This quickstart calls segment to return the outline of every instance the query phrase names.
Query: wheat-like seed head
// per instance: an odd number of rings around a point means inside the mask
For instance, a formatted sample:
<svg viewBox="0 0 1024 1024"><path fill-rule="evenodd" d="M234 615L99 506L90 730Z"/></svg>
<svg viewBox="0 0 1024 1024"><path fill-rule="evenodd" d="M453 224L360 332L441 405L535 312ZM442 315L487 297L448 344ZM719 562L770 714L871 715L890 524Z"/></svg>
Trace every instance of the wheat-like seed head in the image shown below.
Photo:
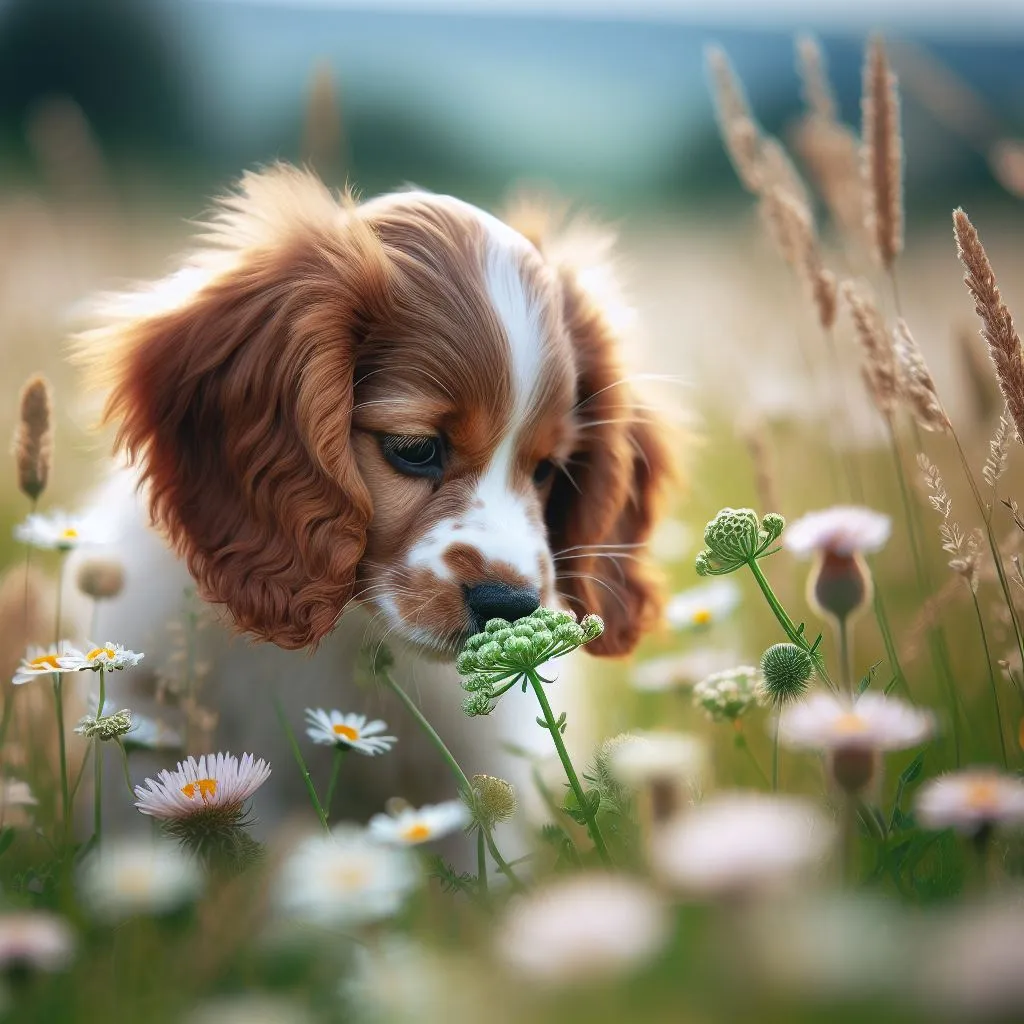
<svg viewBox="0 0 1024 1024"><path fill-rule="evenodd" d="M41 376L34 376L27 381L22 390L20 398L20 416L14 437L13 448L17 469L19 489L34 502L41 496L48 482L53 454L52 409L51 389L47 380Z"/></svg>
<svg viewBox="0 0 1024 1024"><path fill-rule="evenodd" d="M903 156L897 79L890 68L884 43L880 37L873 37L868 46L863 71L862 120L862 169L864 184L866 226L877 258L890 271L903 247Z"/></svg>
<svg viewBox="0 0 1024 1024"><path fill-rule="evenodd" d="M899 318L893 331L893 348L899 372L901 395L917 422L925 429L931 431L946 432L951 429L951 424L938 396L934 381L921 351L904 320Z"/></svg>
<svg viewBox="0 0 1024 1024"><path fill-rule="evenodd" d="M724 51L717 47L710 47L705 54L710 73L713 97L721 135L731 161L742 184L750 191L756 193L761 186L760 169L761 134L751 110L741 83Z"/></svg>
<svg viewBox="0 0 1024 1024"><path fill-rule="evenodd" d="M835 121L837 117L837 105L827 73L824 56L817 40L810 35L800 34L796 41L797 63L802 85L802 94L804 101L810 112L826 121Z"/></svg>
<svg viewBox="0 0 1024 1024"><path fill-rule="evenodd" d="M989 442L989 454L985 462L982 472L985 482L994 490L1004 472L1007 465L1012 429L1012 424L1005 411L1000 418L994 433Z"/></svg>
<svg viewBox="0 0 1024 1024"><path fill-rule="evenodd" d="M958 256L966 270L964 280L975 302L975 308L982 324L981 334L987 343L1001 391L1019 439L1024 439L1024 356L1011 314L1003 302L993 269L976 230L965 212L959 208L953 212L954 231L957 243Z"/></svg>
<svg viewBox="0 0 1024 1024"><path fill-rule="evenodd" d="M952 500L946 490L938 468L928 458L924 453L919 453L917 459L928 494L929 503L942 518L939 528L939 532L943 550L952 556L948 563L949 567L972 587L976 590L981 557L981 535L977 529L965 534L959 523L951 519Z"/></svg>
<svg viewBox="0 0 1024 1024"><path fill-rule="evenodd" d="M892 418L900 392L898 369L892 345L881 313L866 286L860 286L850 281L844 281L841 291L851 311L857 337L863 353L862 372L869 392L878 410L887 421Z"/></svg>

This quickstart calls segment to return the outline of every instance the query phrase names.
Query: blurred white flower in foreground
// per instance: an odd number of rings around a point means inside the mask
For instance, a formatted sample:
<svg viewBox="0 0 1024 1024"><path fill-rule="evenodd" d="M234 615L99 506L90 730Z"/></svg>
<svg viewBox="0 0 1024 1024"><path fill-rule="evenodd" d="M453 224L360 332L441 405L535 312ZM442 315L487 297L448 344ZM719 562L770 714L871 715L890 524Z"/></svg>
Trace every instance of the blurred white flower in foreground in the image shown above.
<svg viewBox="0 0 1024 1024"><path fill-rule="evenodd" d="M659 828L651 840L650 859L655 874L673 887L698 894L719 895L752 890L787 880L823 858L831 846L835 828L814 805L802 799L741 792L727 792L716 796Z"/></svg>
<svg viewBox="0 0 1024 1024"><path fill-rule="evenodd" d="M763 679L759 669L752 666L739 666L715 673L700 681L693 689L694 705L704 711L712 721L735 721L763 701Z"/></svg>
<svg viewBox="0 0 1024 1024"><path fill-rule="evenodd" d="M285 861L275 884L276 903L283 916L326 927L348 927L379 920L396 914L408 894L418 885L419 875L415 860L408 851L376 842L364 829L348 825L336 827L329 835L316 835L303 840Z"/></svg>
<svg viewBox="0 0 1024 1024"><path fill-rule="evenodd" d="M45 971L57 971L66 968L72 959L74 948L74 939L70 928L64 919L48 912L38 911L26 911L0 915L0 971L20 968Z"/></svg>
<svg viewBox="0 0 1024 1024"><path fill-rule="evenodd" d="M605 978L647 962L659 952L667 940L670 928L669 909L659 895L642 883L625 877L594 874L554 883L512 903L495 937L497 955L513 970L541 983L562 984Z"/></svg>
<svg viewBox="0 0 1024 1024"><path fill-rule="evenodd" d="M315 1024L315 1018L304 1008L288 998L267 995L253 994L217 998L202 1005L184 1018L186 1024Z"/></svg>
<svg viewBox="0 0 1024 1024"><path fill-rule="evenodd" d="M32 513L14 529L15 540L38 549L69 551L81 545L102 543L107 539L97 532L80 517L69 515L61 511L54 511L48 514Z"/></svg>
<svg viewBox="0 0 1024 1024"><path fill-rule="evenodd" d="M29 647L12 679L13 685L21 685L30 681L37 677L72 671L77 671L77 667L67 667L62 660L74 650L69 641L61 641L56 648Z"/></svg>
<svg viewBox="0 0 1024 1024"><path fill-rule="evenodd" d="M930 829L952 828L967 834L975 834L981 829L1002 825L1024 825L1024 781L1020 777L985 768L977 768L943 774L923 784L918 792L915 804L916 816L921 825Z"/></svg>
<svg viewBox="0 0 1024 1024"><path fill-rule="evenodd" d="M706 768L707 758L706 746L700 738L690 734L675 732L635 732L618 737L609 755L609 766L612 774L623 786L638 789L654 781L670 778L681 781L697 780Z"/></svg>
<svg viewBox="0 0 1024 1024"><path fill-rule="evenodd" d="M230 754L218 753L189 758L179 763L174 771L162 770L155 781L147 778L144 785L135 787L136 806L141 813L165 820L184 820L200 815L209 815L227 820L240 816L245 802L270 776L270 766L262 759L257 759L251 754L243 754L241 760Z"/></svg>
<svg viewBox="0 0 1024 1024"><path fill-rule="evenodd" d="M738 584L731 579L721 578L694 587L672 597L667 604L665 612L667 621L675 628L682 630L707 627L725 618L735 610L739 603L741 592Z"/></svg>
<svg viewBox="0 0 1024 1024"><path fill-rule="evenodd" d="M84 903L97 918L109 921L116 921L135 915L158 915L174 911L197 897L203 885L203 874L197 862L172 843L147 840L126 840L105 844L82 864L79 874L79 891Z"/></svg>
<svg viewBox="0 0 1024 1024"><path fill-rule="evenodd" d="M932 714L899 700L868 691L853 702L825 693L816 693L801 701L789 704L782 710L779 720L779 741L788 747L826 752L841 748L855 748L885 751L905 749L919 744L934 733L935 723Z"/></svg>
<svg viewBox="0 0 1024 1024"><path fill-rule="evenodd" d="M659 562L673 562L682 560L694 545L694 531L689 525L675 518L665 517L658 524L649 538L648 547L652 557Z"/></svg>
<svg viewBox="0 0 1024 1024"><path fill-rule="evenodd" d="M378 814L371 818L368 827L370 835L380 842L404 845L416 845L439 839L468 825L471 818L469 811L461 801L454 800L435 805L427 805L421 808L403 808L393 815Z"/></svg>
<svg viewBox="0 0 1024 1024"><path fill-rule="evenodd" d="M690 687L701 680L717 672L724 671L741 662L740 656L733 651L704 647L678 654L667 655L642 662L635 667L631 676L631 682L634 689L646 692L659 692Z"/></svg>
<svg viewBox="0 0 1024 1024"><path fill-rule="evenodd" d="M891 520L888 516L860 506L837 506L809 513L789 524L783 536L784 547L798 557L806 558L816 553L828 553L844 557L875 552L881 549L888 540L891 532Z"/></svg>
<svg viewBox="0 0 1024 1024"><path fill-rule="evenodd" d="M336 746L355 750L360 753L371 756L388 752L398 740L395 736L381 735L387 731L387 724L381 720L368 721L366 716L352 713L344 715L341 711L307 708L305 714L308 725L306 732L310 739L317 744Z"/></svg>

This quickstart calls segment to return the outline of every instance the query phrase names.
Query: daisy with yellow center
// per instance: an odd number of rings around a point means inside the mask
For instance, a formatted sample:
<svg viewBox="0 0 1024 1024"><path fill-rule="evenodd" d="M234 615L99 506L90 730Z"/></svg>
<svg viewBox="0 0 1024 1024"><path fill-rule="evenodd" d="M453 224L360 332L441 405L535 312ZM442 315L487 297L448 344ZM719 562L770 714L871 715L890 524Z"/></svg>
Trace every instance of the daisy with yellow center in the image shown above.
<svg viewBox="0 0 1024 1024"><path fill-rule="evenodd" d="M314 743L354 750L365 755L370 756L388 752L397 741L396 737L384 734L388 727L382 719L368 721L366 716L352 713L344 714L339 711L307 708L305 714L307 721L307 734Z"/></svg>
<svg viewBox="0 0 1024 1024"><path fill-rule="evenodd" d="M932 735L935 725L933 715L895 698L867 692L854 702L823 693L815 694L802 701L789 704L782 711L779 721L779 741L788 747L826 752L849 747L880 751L892 751L913 747Z"/></svg>
<svg viewBox="0 0 1024 1024"><path fill-rule="evenodd" d="M84 544L102 542L103 538L99 536L80 519L59 511L54 511L47 515L36 513L29 515L26 520L15 527L14 536L20 542L38 549L67 552Z"/></svg>
<svg viewBox="0 0 1024 1024"><path fill-rule="evenodd" d="M428 805L418 809L404 808L393 815L377 814L370 820L368 828L371 837L381 842L397 845L417 845L438 839L469 825L471 818L469 811L461 801L454 800L435 805Z"/></svg>
<svg viewBox="0 0 1024 1024"><path fill-rule="evenodd" d="M77 653L68 641L62 641L56 650L37 647L29 647L12 679L12 684L19 685L29 682L36 677L77 670L79 666L67 663L68 657Z"/></svg>
<svg viewBox="0 0 1024 1024"><path fill-rule="evenodd" d="M694 587L672 597L666 608L666 619L677 630L696 630L708 627L727 617L736 609L740 599L740 589L733 580L722 578Z"/></svg>
<svg viewBox="0 0 1024 1024"><path fill-rule="evenodd" d="M407 850L381 845L364 830L354 826L340 826L327 835L312 836L300 844L285 863L276 883L276 902L282 917L303 923L332 927L346 927L377 921L397 913L409 892L418 885L419 875L415 861Z"/></svg>
<svg viewBox="0 0 1024 1024"><path fill-rule="evenodd" d="M137 666L144 657L144 654L128 650L122 645L109 641L101 645L90 644L85 653L72 649L66 652L64 660L68 669L97 671L101 669L108 671L119 671Z"/></svg>
<svg viewBox="0 0 1024 1024"><path fill-rule="evenodd" d="M144 785L135 787L136 806L141 813L167 821L179 821L203 815L226 819L241 819L244 803L270 776L270 768L264 760L245 753L240 759L230 754L219 753L200 756L198 760L194 757L178 763L176 771L162 770L156 780L147 778Z"/></svg>
<svg viewBox="0 0 1024 1024"><path fill-rule="evenodd" d="M975 834L983 829L999 826L1024 826L1024 780L1016 776L983 767L944 774L922 785L916 801L916 817L924 827L936 830L950 828L968 834Z"/></svg>

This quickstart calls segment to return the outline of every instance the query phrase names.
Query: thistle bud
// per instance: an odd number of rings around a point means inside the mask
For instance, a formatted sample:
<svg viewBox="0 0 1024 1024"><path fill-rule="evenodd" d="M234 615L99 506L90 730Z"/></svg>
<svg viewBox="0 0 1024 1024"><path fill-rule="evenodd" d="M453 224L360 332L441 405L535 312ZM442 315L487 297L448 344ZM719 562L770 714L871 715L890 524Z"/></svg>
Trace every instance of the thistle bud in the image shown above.
<svg viewBox="0 0 1024 1024"><path fill-rule="evenodd" d="M761 660L761 666L765 696L776 708L788 701L799 699L805 692L813 672L813 663L811 657L803 648L791 643L778 643L766 649Z"/></svg>
<svg viewBox="0 0 1024 1024"><path fill-rule="evenodd" d="M517 810L517 801L514 789L510 783L500 778L482 774L472 776L472 784L474 800L474 810L478 821L488 829L497 824L511 820Z"/></svg>

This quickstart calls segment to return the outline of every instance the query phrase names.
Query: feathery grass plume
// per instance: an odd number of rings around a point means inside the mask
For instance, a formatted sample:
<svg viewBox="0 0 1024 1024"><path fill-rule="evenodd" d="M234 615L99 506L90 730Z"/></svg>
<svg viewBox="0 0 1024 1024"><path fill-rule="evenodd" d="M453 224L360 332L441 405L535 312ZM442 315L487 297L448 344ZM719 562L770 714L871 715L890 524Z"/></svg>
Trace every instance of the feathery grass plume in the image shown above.
<svg viewBox="0 0 1024 1024"><path fill-rule="evenodd" d="M989 442L989 454L986 460L982 471L982 475L987 485L994 490L1003 474L1007 466L1012 424L1005 412L1000 417L999 422L992 437Z"/></svg>
<svg viewBox="0 0 1024 1024"><path fill-rule="evenodd" d="M1003 302L993 269L977 232L967 215L960 207L953 212L954 230L959 258L966 270L964 280L975 302L975 309L982 323L981 335L987 343L996 374L1008 411L1016 429L1018 439L1024 439L1024 358L1019 337L1010 312Z"/></svg>
<svg viewBox="0 0 1024 1024"><path fill-rule="evenodd" d="M48 482L53 453L52 398L49 382L42 375L35 375L25 383L20 396L20 414L14 437L13 448L17 469L19 489L32 501L36 502L45 489Z"/></svg>
<svg viewBox="0 0 1024 1024"><path fill-rule="evenodd" d="M900 382L895 354L881 314L873 297L864 285L859 285L851 281L845 281L840 289L851 311L858 339L863 352L862 373L869 392L878 410L888 422L892 419L900 389Z"/></svg>
<svg viewBox="0 0 1024 1024"><path fill-rule="evenodd" d="M302 145L303 161L316 169L322 177L338 177L344 172L345 140L342 117L334 80L329 65L322 62L313 67L306 106Z"/></svg>
<svg viewBox="0 0 1024 1024"><path fill-rule="evenodd" d="M864 182L865 220L876 257L887 270L892 270L895 260L903 249L903 158L897 78L890 69L884 42L878 35L869 41L863 69L862 122L862 170Z"/></svg>
<svg viewBox="0 0 1024 1024"><path fill-rule="evenodd" d="M831 218L843 237L861 245L865 242L864 206L860 162L860 142L856 133L843 124L827 121L812 113L800 120L793 133L793 143L813 181L823 197Z"/></svg>
<svg viewBox="0 0 1024 1024"><path fill-rule="evenodd" d="M952 502L938 469L924 453L918 453L917 461L928 493L928 502L942 518L939 529L943 550L952 556L948 563L950 568L967 582L974 591L977 587L981 547L981 534L977 529L965 534L958 522L951 518Z"/></svg>
<svg viewBox="0 0 1024 1024"><path fill-rule="evenodd" d="M901 396L919 425L928 431L947 432L951 429L951 424L938 396L934 381L921 351L903 318L899 318L893 331L893 351L898 371Z"/></svg>
<svg viewBox="0 0 1024 1024"><path fill-rule="evenodd" d="M952 575L940 588L926 599L907 629L904 640L901 646L903 659L907 663L912 663L920 657L929 633L938 627L943 610L962 592L960 579Z"/></svg>
<svg viewBox="0 0 1024 1024"><path fill-rule="evenodd" d="M802 96L809 110L815 115L829 121L837 120L837 106L826 69L824 56L817 39L807 34L800 34L796 41L797 63L802 85Z"/></svg>
<svg viewBox="0 0 1024 1024"><path fill-rule="evenodd" d="M762 138L759 156L760 162L761 189L762 193L772 189L778 189L788 196L803 209L805 217L813 232L814 223L811 193L799 172L780 141L772 136Z"/></svg>
<svg viewBox="0 0 1024 1024"><path fill-rule="evenodd" d="M762 186L761 165L761 133L751 111L744 89L724 51L717 47L711 47L706 52L706 60L711 79L712 93L721 135L732 164L741 182L750 192L757 193Z"/></svg>
<svg viewBox="0 0 1024 1024"><path fill-rule="evenodd" d="M992 365L987 353L987 348L977 344L977 335L969 327L958 327L953 334L957 352L957 379L962 381L970 409L972 420L977 425L987 425L997 410L1006 408L999 386L992 372Z"/></svg>

